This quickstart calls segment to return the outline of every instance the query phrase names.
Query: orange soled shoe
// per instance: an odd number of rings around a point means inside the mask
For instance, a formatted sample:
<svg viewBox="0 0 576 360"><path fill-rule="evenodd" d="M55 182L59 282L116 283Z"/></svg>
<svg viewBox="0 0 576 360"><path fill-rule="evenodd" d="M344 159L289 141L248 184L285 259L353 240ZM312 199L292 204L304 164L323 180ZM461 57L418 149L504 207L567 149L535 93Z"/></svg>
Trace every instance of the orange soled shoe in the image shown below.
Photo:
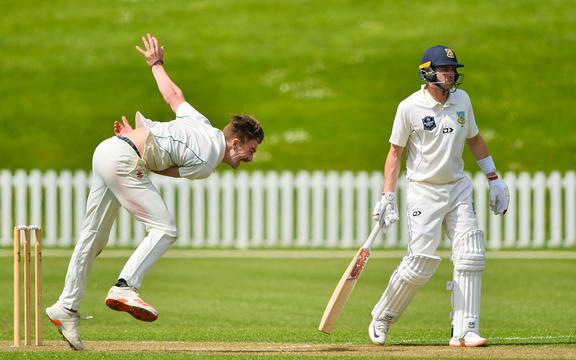
<svg viewBox="0 0 576 360"><path fill-rule="evenodd" d="M57 303L45 309L47 315L52 323L57 327L59 332L68 343L73 350L84 350L84 344L80 338L79 329L79 325L80 315L76 312L70 311L63 306Z"/></svg>
<svg viewBox="0 0 576 360"><path fill-rule="evenodd" d="M142 321L149 322L155 321L158 317L158 313L152 306L141 299L134 288L123 286L113 286L109 291L105 301L106 305L113 310L127 312L135 318Z"/></svg>

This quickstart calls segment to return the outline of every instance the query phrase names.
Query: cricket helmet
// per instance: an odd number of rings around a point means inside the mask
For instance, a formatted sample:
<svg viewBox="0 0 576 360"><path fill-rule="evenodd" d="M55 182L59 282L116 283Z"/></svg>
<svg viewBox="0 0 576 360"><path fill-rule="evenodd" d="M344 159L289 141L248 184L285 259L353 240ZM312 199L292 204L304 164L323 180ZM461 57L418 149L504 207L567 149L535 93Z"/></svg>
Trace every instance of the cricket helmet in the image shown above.
<svg viewBox="0 0 576 360"><path fill-rule="evenodd" d="M435 68L438 66L453 66L456 68L463 67L463 64L458 63L455 52L449 47L442 45L437 45L426 50L423 55L419 67L420 73L420 77L427 82L433 83L437 83L437 80ZM456 71L456 82L460 76Z"/></svg>

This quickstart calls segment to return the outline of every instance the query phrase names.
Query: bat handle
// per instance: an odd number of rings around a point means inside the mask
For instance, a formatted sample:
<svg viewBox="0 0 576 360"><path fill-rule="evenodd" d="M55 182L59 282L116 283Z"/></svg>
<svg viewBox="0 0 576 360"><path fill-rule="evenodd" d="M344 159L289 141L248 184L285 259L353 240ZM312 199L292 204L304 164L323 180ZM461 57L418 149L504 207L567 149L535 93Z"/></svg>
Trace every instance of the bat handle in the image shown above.
<svg viewBox="0 0 576 360"><path fill-rule="evenodd" d="M369 250L370 250L371 247L374 241L377 237L379 234L381 230L381 227L377 223L373 228L370 234L364 243L363 242L362 248Z"/></svg>

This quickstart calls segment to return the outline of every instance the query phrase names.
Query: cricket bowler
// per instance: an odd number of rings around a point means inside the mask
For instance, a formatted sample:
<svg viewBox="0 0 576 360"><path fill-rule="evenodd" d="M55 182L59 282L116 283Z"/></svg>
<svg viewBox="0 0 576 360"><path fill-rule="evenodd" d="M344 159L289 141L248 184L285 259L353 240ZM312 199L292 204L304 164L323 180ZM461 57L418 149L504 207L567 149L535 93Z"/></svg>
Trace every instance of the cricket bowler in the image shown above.
<svg viewBox="0 0 576 360"><path fill-rule="evenodd" d="M264 140L264 131L257 120L247 115L234 115L222 131L212 126L209 120L196 110L186 101L182 92L170 78L163 65L164 50L155 38L149 34L142 38L144 48L135 47L144 57L151 70L161 94L176 115L176 119L169 122L154 122L137 113L137 126L133 130L124 117L122 123L115 121L114 128L116 135L100 143L94 152L92 166L93 178L80 235L70 260L63 290L57 302L46 309L47 316L74 350L82 350L84 346L79 333L79 310L88 276L95 259L107 243L111 228L121 206L138 219L145 227L147 234L127 261L105 299L105 304L111 309L128 313L138 320L155 321L159 315L155 308L140 298L138 291L146 274L177 239L177 230L173 216L149 177L149 172L177 178L198 179L206 178L214 172L218 164L223 162L235 169L243 162L251 162L258 146Z"/></svg>

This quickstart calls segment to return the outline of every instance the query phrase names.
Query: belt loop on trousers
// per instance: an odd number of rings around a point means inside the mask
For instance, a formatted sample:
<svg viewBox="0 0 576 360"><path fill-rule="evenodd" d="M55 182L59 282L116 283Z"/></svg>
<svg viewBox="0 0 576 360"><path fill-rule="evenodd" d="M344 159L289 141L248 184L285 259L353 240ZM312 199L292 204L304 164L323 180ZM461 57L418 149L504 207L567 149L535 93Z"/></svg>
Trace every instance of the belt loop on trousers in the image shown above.
<svg viewBox="0 0 576 360"><path fill-rule="evenodd" d="M138 157L142 158L138 149L134 143L128 138L121 135L117 135L117 138L124 141L132 147L138 156Z"/></svg>

